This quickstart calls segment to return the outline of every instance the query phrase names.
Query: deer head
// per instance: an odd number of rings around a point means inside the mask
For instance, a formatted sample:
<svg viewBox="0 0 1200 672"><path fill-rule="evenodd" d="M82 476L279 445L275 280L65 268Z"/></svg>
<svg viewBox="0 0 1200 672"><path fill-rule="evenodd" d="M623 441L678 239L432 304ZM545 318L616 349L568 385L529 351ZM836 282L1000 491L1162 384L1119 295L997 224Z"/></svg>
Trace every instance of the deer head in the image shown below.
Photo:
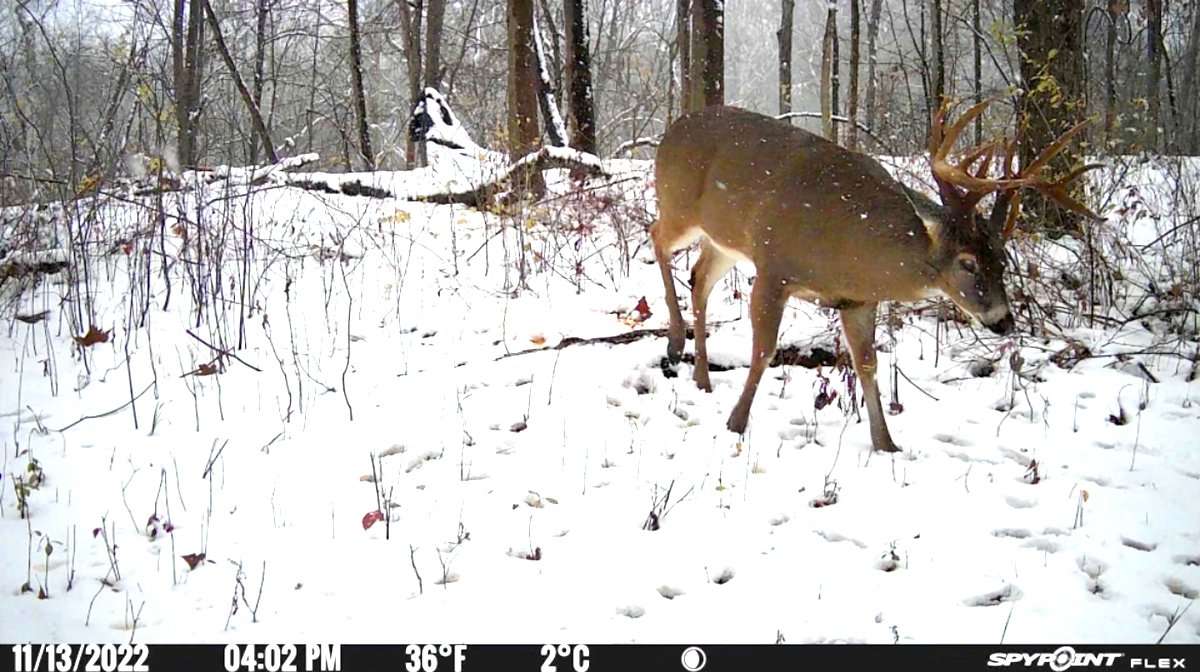
<svg viewBox="0 0 1200 672"><path fill-rule="evenodd" d="M941 217L923 215L936 246L930 262L937 268L939 289L962 310L975 316L994 333L1005 334L1015 325L1009 308L1003 280L1007 260L1004 247L1015 226L1020 210L1020 189L1031 188L1068 209L1093 219L1099 218L1067 193L1070 183L1098 165L1086 165L1055 181L1040 177L1051 159L1066 148L1071 138L1086 128L1087 121L1076 125L1043 150L1033 162L1017 171L1013 170L1019 141L996 140L979 145L963 153L957 162L951 162L949 155L962 130L985 111L991 100L974 105L948 128L945 123L951 104L948 100L934 115L931 127L930 148L932 170L942 202ZM984 218L976 207L985 196L995 193L991 214ZM1000 177L988 177L993 160L1002 164Z"/></svg>

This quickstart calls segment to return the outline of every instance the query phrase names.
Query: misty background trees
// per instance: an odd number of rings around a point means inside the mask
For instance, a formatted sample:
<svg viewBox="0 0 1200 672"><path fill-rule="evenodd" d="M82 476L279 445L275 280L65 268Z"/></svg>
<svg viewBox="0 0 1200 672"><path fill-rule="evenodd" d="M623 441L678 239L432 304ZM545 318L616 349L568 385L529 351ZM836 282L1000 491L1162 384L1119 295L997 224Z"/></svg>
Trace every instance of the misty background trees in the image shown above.
<svg viewBox="0 0 1200 672"><path fill-rule="evenodd" d="M1079 152L1200 154L1200 54L1200 2L1191 0L649 0L18 0L0 9L0 205L37 199L48 190L74 194L116 177L193 166L258 163L303 152L317 152L329 170L400 169L421 164L421 156L404 131L412 104L426 86L443 91L479 142L519 153L544 142L546 108L538 109L538 91L550 92L575 147L607 156L619 151L651 156L647 142L683 111L722 101L767 113L795 113L791 122L876 153L913 153L923 149L931 111L942 95L968 100L997 97L1012 104L995 106L974 133L1011 132L1018 118L1031 148L1084 117L1098 120ZM539 89L537 35L548 86Z"/></svg>

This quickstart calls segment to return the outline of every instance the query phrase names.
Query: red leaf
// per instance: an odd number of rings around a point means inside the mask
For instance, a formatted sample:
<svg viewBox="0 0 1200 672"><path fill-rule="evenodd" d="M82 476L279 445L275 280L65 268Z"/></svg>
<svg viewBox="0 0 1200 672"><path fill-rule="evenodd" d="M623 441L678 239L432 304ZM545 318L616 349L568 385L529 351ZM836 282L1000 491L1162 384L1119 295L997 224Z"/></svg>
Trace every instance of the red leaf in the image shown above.
<svg viewBox="0 0 1200 672"><path fill-rule="evenodd" d="M362 525L364 530L368 529L376 523L383 520L385 515L380 511L376 510L368 513L362 518Z"/></svg>
<svg viewBox="0 0 1200 672"><path fill-rule="evenodd" d="M193 570L206 559L206 554L202 553L196 554L187 554L182 556L182 559L188 564L189 568Z"/></svg>
<svg viewBox="0 0 1200 672"><path fill-rule="evenodd" d="M640 319L644 321L649 318L652 314L646 298L643 295L640 299L635 308L636 312L640 315Z"/></svg>

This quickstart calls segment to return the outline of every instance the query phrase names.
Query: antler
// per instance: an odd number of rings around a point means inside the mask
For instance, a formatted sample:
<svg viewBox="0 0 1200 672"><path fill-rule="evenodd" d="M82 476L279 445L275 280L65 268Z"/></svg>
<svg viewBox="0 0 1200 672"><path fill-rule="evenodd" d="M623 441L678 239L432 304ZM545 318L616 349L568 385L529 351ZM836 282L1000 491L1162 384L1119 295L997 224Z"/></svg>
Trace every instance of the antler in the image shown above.
<svg viewBox="0 0 1200 672"><path fill-rule="evenodd" d="M931 126L930 149L933 174L945 205L961 211L972 211L982 198L994 192L999 192L992 218L993 225L998 227L998 212L1002 210L1006 216L1003 230L1007 236L1014 225L1019 204L1019 189L1031 188L1070 210L1093 219L1101 219L1069 194L1069 185L1086 172L1101 167L1101 164L1089 164L1076 169L1061 179L1050 181L1039 176L1053 158L1067 147L1071 139L1087 127L1087 121L1079 123L1060 136L1040 153L1028 166L1023 166L1019 172L1014 172L1013 165L1018 143L993 140L968 150L956 164L947 158L963 129L986 110L993 100L986 100L972 106L946 130L946 118L952 103L948 99L934 115ZM989 178L988 173L993 160L1002 148L1005 155L1003 177ZM978 162L978 168L971 169Z"/></svg>

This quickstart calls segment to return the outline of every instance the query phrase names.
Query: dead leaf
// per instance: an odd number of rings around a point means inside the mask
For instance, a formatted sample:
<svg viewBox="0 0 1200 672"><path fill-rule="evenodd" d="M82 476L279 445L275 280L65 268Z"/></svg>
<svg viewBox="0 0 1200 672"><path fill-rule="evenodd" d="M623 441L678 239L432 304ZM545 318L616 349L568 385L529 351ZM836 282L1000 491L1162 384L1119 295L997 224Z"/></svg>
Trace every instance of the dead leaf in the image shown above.
<svg viewBox="0 0 1200 672"><path fill-rule="evenodd" d="M196 375L201 376L210 376L219 373L219 369L215 363L209 362L211 363L206 363L200 364L196 371Z"/></svg>
<svg viewBox="0 0 1200 672"><path fill-rule="evenodd" d="M368 513L363 517L362 522L363 529L366 530L373 526L376 523L384 519L384 514L380 511L376 510Z"/></svg>
<svg viewBox="0 0 1200 672"><path fill-rule="evenodd" d="M206 560L206 553L196 553L194 554L187 554L180 557L189 565L189 569L193 570L203 562Z"/></svg>
<svg viewBox="0 0 1200 672"><path fill-rule="evenodd" d="M35 324L44 320L48 317L50 311L43 311L35 314L25 315L16 315L17 320L27 324Z"/></svg>
<svg viewBox="0 0 1200 672"><path fill-rule="evenodd" d="M73 337L76 343L82 347L89 347L98 343L109 342L110 331L101 330L93 324L89 329L87 333L82 336L77 336Z"/></svg>
<svg viewBox="0 0 1200 672"><path fill-rule="evenodd" d="M640 317L640 321L643 321L649 318L652 314L646 298L643 295L638 302L635 308L635 310Z"/></svg>
<svg viewBox="0 0 1200 672"><path fill-rule="evenodd" d="M536 334L530 337L530 342L538 346L545 345L546 339L542 334Z"/></svg>

